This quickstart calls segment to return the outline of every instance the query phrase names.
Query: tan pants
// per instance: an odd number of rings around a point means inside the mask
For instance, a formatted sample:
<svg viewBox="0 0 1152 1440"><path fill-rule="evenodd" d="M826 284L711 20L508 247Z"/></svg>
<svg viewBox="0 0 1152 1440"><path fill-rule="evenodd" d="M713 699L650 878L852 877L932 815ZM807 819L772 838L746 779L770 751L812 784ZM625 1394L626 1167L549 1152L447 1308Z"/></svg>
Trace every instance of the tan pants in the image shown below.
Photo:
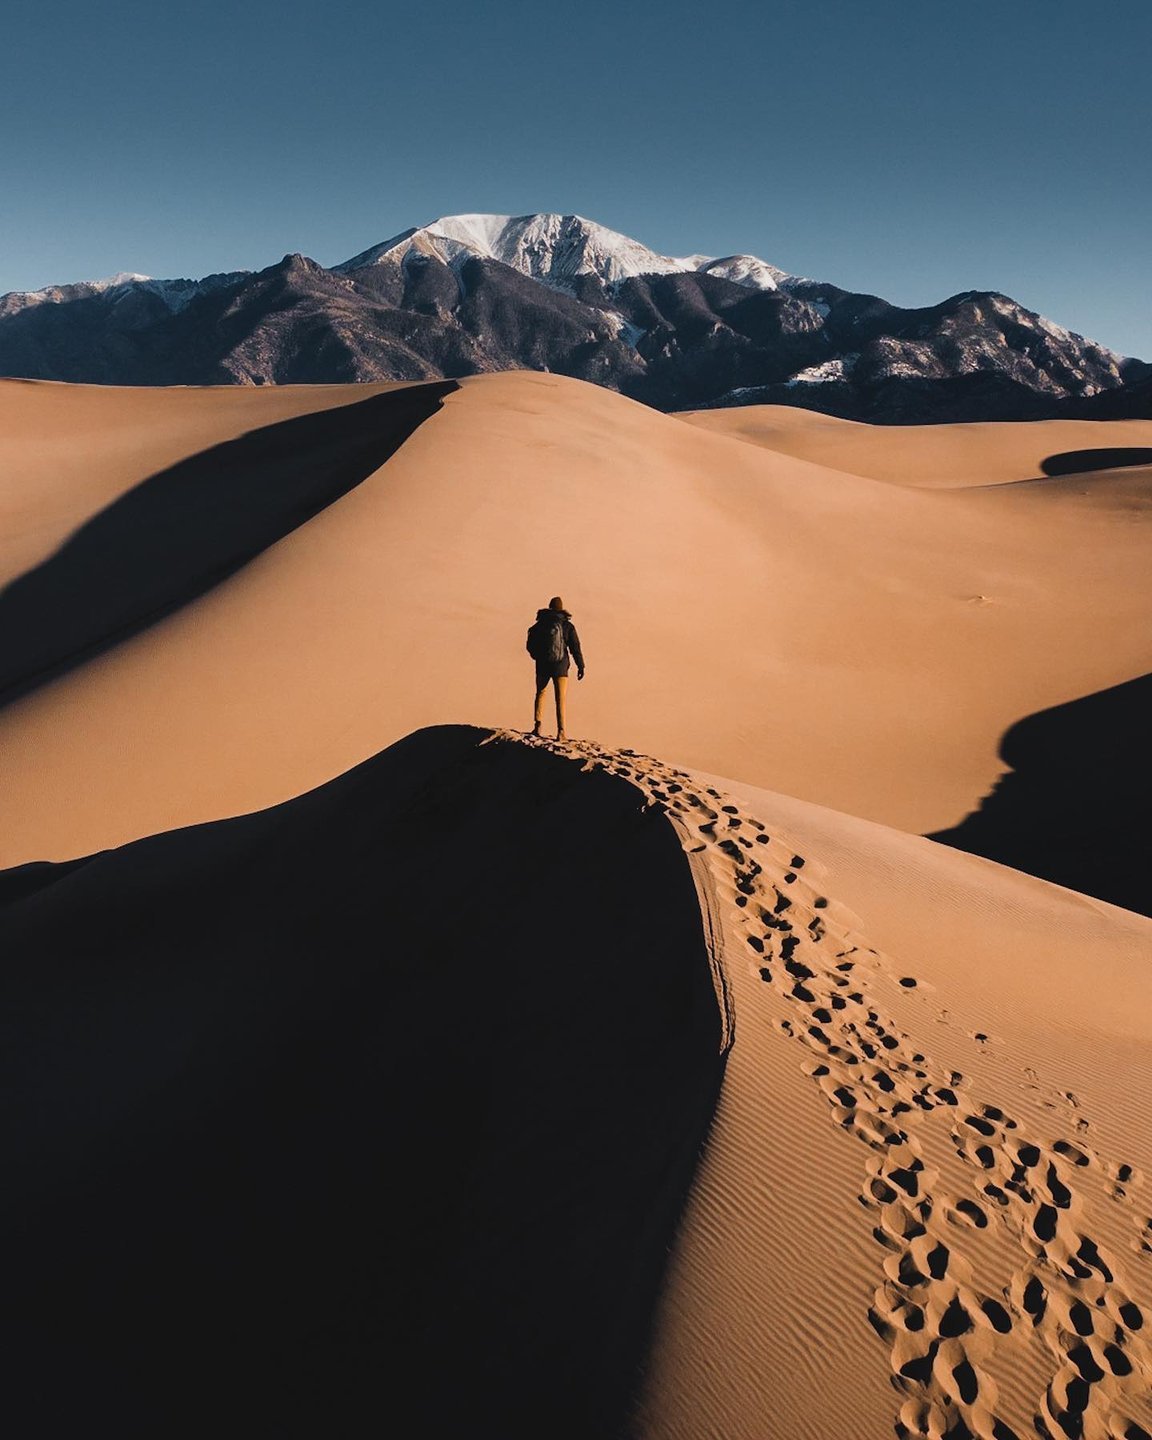
<svg viewBox="0 0 1152 1440"><path fill-rule="evenodd" d="M567 677L557 675L537 688L535 696L534 719L535 727L539 727L542 722L546 696L549 682L554 688L558 737L562 737L566 734L565 715L565 708Z"/></svg>

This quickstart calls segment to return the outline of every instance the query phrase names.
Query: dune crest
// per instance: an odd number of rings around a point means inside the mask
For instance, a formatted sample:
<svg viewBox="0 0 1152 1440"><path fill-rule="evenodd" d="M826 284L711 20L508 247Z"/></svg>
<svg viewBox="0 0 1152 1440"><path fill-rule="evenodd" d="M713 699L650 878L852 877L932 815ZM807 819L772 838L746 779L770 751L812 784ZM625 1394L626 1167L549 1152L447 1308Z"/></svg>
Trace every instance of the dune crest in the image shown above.
<svg viewBox="0 0 1152 1440"><path fill-rule="evenodd" d="M1120 1156L1097 1146L1077 1095L1044 1076L1060 1073L1051 1033L1012 1056L986 1031L957 1035L946 985L933 985L866 943L858 919L825 893L825 878L786 836L716 784L633 751L527 740L629 780L677 829L723 937L723 990L734 1002L735 1031L719 1116L680 1245L686 1253L709 1246L708 1227L724 1228L733 1208L771 1182L798 1184L845 1250L839 1288L842 1328L813 1320L803 1278L812 1258L798 1247L787 1275L764 1276L767 1287L799 1286L791 1329L764 1323L771 1295L744 1294L758 1318L735 1349L766 1372L761 1385L708 1345L715 1325L732 1326L733 1294L713 1308L706 1298L715 1279L690 1272L688 1298L673 1291L657 1341L638 1434L694 1438L705 1415L709 1433L737 1437L849 1434L859 1440L891 1434L922 1440L961 1435L998 1440L1030 1434L1139 1437L1152 1422L1151 1202L1142 1185L1152 1156L1146 1130ZM836 1129L862 1146L856 1193L835 1192L799 1162L812 1155L807 1116L780 1103L787 1069L807 1075ZM805 1371L799 1343L831 1344L838 1328L840 1370L833 1395L793 1394L785 1375ZM862 1339L866 1316L886 1349L891 1382L901 1397L885 1422L877 1369ZM794 1155L763 1178L752 1173L757 1160L791 1131ZM876 1250L868 1261L862 1227L844 1227L843 1212L858 1201ZM745 1255L769 1242L754 1218L739 1229ZM960 1040L975 1052L971 1072L945 1060ZM850 1297L861 1293L872 1269L871 1303L854 1312ZM1146 1010L1150 999L1147 972L1132 977Z"/></svg>
<svg viewBox="0 0 1152 1440"><path fill-rule="evenodd" d="M619 1434L635 1388L667 1252L716 1102L727 1049L693 882L678 840L620 778L583 774L540 749L484 745L488 731L444 725L417 733L318 790L268 811L159 835L73 862L0 872L0 1061L7 1167L0 1209L8 1242L0 1324L5 1360L5 1412L14 1435L53 1437L107 1430L124 1437L412 1435L582 1439Z"/></svg>
<svg viewBox="0 0 1152 1440"><path fill-rule="evenodd" d="M1054 420L1019 422L971 422L942 425L901 425L897 430L779 405L755 405L737 408L678 412L677 418L699 428L834 469L916 488L944 489L1009 484L1059 473L1093 473L1114 464L1128 466L1152 462L1152 420Z"/></svg>
<svg viewBox="0 0 1152 1440"><path fill-rule="evenodd" d="M31 1100L11 1132L7 1221L23 1238L7 1274L6 1344L19 1378L10 1405L70 1425L96 1401L127 1433L194 1434L239 1386L234 1414L292 1436L378 1414L381 1384L424 1418L412 1433L538 1435L656 1440L883 1440L1142 1439L1152 1433L1152 1043L1152 922L913 836L596 741L546 742L515 731L448 726L425 729L319 789L267 811L172 832L62 865L34 864L0 874L8 1088ZM48 1392L48 1370L63 1364L82 1382ZM435 1394L443 1356L452 1356L454 1386ZM170 1396L191 1391L186 1414L170 1414Z"/></svg>

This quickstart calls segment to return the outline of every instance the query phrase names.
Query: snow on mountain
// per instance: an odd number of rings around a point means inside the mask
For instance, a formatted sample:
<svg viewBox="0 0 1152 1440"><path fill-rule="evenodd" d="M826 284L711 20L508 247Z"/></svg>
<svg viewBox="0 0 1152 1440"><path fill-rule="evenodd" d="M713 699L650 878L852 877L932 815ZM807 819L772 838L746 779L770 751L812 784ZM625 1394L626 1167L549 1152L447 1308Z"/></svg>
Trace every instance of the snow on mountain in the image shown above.
<svg viewBox="0 0 1152 1440"><path fill-rule="evenodd" d="M62 303L90 296L103 295L118 288L141 283L153 283L148 276L122 272L112 276L97 280L73 282L62 285L49 286L35 291L16 291L7 293L0 297L4 312L9 314L47 303Z"/></svg>
<svg viewBox="0 0 1152 1440"><path fill-rule="evenodd" d="M718 276L753 289L769 290L779 288L782 283L792 278L787 273L753 256L745 255L734 255L716 259L704 257L691 257L696 263L691 267L700 272Z"/></svg>
<svg viewBox="0 0 1152 1440"><path fill-rule="evenodd" d="M200 280L178 279L150 279L137 287L158 295L172 313L177 313L200 294L224 288L241 280L252 272L246 271L213 274Z"/></svg>
<svg viewBox="0 0 1152 1440"><path fill-rule="evenodd" d="M45 304L59 304L97 296L115 298L118 291L125 295L145 292L157 296L171 313L179 313L198 295L239 281L251 272L243 271L214 274L199 280L183 279L158 279L137 273L121 272L109 277L46 287L35 291L15 291L0 296L0 313L11 314Z"/></svg>
<svg viewBox="0 0 1152 1440"><path fill-rule="evenodd" d="M406 231L331 270L296 254L260 271L165 280L129 273L0 297L0 375L100 384L326 383L430 378L517 368L551 371L600 384L665 411L734 404L789 403L881 423L1052 417L1075 411L1088 397L1137 384L1132 399L1109 400L1109 414L1147 413L1143 381L1151 370L1052 324L999 292L964 291L936 304L912 309L783 272L753 255L666 255L575 214L462 214Z"/></svg>
<svg viewBox="0 0 1152 1440"><path fill-rule="evenodd" d="M819 384L844 380L849 377L860 357L856 354L850 354L814 365L799 371L784 383L787 388L793 388L799 385Z"/></svg>
<svg viewBox="0 0 1152 1440"><path fill-rule="evenodd" d="M577 215L544 213L521 216L470 214L442 217L422 227L408 230L332 268L345 273L385 261L406 264L412 257L427 256L455 266L472 257L494 259L554 288L567 289L579 275L596 275L609 285L630 277L696 272L717 275L753 289L775 289L786 273L752 256L711 257L699 255L678 258L661 255L629 237Z"/></svg>

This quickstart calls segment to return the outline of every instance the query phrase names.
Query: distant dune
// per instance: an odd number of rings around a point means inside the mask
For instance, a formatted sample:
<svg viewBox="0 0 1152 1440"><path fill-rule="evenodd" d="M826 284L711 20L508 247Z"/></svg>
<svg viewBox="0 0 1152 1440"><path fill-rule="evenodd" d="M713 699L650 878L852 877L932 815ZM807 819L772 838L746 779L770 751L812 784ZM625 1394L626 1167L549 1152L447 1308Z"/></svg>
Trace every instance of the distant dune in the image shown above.
<svg viewBox="0 0 1152 1440"><path fill-rule="evenodd" d="M0 382L0 935L8 1166L5 1322L9 1407L19 1433L345 1435L488 1436L586 1440L1148 1440L1152 1435L1152 769L1147 756L1152 670L1152 422L1065 422L877 429L773 407L668 417L594 386L541 373L406 386L121 390ZM570 742L530 739L527 623L558 592L575 614L588 677L569 681Z"/></svg>
<svg viewBox="0 0 1152 1440"><path fill-rule="evenodd" d="M684 412L678 417L711 432L739 439L824 466L920 488L980 487L1040 479L1056 474L1084 474L1117 467L1152 466L1152 420L1050 420L1015 424L993 423L905 426L897 436L883 428L784 406L760 405L737 409Z"/></svg>

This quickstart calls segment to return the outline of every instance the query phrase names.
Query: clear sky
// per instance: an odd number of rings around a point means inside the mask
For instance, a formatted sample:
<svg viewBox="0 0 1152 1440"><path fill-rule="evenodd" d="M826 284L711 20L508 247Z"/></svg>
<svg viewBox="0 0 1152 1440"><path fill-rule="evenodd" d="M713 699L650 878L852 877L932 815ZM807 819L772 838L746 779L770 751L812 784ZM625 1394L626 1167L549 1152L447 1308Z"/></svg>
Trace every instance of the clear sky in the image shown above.
<svg viewBox="0 0 1152 1440"><path fill-rule="evenodd" d="M723 5L596 0L561 5L515 0L360 0L137 3L133 0L20 0L0 21L0 292L132 270L167 278L266 265L295 250L330 265L408 226L460 211L577 211L668 254L751 252L785 269L908 304L931 303L963 289L992 288L1114 348L1152 360L1152 123L1152 2L1143 0L729 0Z"/></svg>

